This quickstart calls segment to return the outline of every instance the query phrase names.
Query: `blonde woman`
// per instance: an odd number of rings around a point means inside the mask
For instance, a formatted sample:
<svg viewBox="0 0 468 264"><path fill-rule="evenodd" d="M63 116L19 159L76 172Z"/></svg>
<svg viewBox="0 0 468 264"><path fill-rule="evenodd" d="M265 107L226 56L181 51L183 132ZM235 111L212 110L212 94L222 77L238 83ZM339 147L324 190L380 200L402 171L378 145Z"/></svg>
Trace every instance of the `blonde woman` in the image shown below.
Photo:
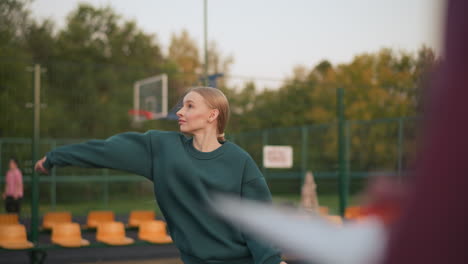
<svg viewBox="0 0 468 264"><path fill-rule="evenodd" d="M60 147L53 150L36 163L36 170L46 173L54 166L75 166L119 169L141 175L153 181L156 198L167 222L169 231L176 245L180 251L183 262L187 264L274 264L283 263L277 250L258 242L231 225L227 224L211 213L206 208L210 201L211 190L233 193L244 198L271 201L271 195L265 180L252 158L243 149L224 139L224 131L229 118L229 103L224 94L218 89L207 87L198 87L190 89L183 99L183 106L178 112L180 132L149 131L143 134L131 132L116 135L106 140L94 140L79 144ZM193 136L188 139L184 134Z"/></svg>

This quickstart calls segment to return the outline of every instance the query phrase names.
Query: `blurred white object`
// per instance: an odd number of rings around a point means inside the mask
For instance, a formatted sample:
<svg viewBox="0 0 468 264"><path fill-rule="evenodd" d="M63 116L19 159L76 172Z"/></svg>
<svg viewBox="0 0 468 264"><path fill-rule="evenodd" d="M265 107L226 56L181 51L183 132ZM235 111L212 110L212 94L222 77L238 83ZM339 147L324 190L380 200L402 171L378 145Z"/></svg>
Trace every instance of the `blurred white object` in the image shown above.
<svg viewBox="0 0 468 264"><path fill-rule="evenodd" d="M371 264L378 263L384 250L386 242L386 232L381 222L374 217L358 223L346 223L341 226L335 225L318 216L298 212L296 209L275 208L267 204L252 201L248 201L222 195L217 195L213 206L216 212L232 223L239 226L244 230L289 252L296 255L306 261L323 264Z"/></svg>

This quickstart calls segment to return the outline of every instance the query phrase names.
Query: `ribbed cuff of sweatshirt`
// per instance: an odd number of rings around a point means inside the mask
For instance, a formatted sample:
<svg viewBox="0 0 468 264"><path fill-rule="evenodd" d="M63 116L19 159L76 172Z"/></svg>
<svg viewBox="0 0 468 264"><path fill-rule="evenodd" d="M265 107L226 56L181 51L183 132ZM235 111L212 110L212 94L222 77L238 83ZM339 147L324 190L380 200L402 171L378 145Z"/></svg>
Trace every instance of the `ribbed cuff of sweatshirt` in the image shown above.
<svg viewBox="0 0 468 264"><path fill-rule="evenodd" d="M52 169L53 167L52 161L51 160L51 156L50 152L46 154L46 159L44 163L43 162L43 167L48 170Z"/></svg>
<svg viewBox="0 0 468 264"><path fill-rule="evenodd" d="M265 260L262 264L279 264L282 260L280 256L278 255L274 255Z"/></svg>

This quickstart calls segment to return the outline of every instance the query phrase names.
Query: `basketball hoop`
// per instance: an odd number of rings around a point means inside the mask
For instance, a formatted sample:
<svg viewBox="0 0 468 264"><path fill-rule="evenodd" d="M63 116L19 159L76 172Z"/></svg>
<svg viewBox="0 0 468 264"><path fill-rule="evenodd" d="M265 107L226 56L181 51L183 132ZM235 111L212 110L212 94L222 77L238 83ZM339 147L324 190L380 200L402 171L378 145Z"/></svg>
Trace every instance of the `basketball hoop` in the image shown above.
<svg viewBox="0 0 468 264"><path fill-rule="evenodd" d="M147 120L153 120L154 118L154 113L150 112L151 111L142 110L130 109L128 112L128 114L137 118L139 118L137 117L143 118Z"/></svg>
<svg viewBox="0 0 468 264"><path fill-rule="evenodd" d="M133 115L136 122L147 120L154 120L167 117L168 111L167 110L168 90L167 74L158 75L136 81L133 88L134 96L134 104L133 109L129 111L129 114Z"/></svg>

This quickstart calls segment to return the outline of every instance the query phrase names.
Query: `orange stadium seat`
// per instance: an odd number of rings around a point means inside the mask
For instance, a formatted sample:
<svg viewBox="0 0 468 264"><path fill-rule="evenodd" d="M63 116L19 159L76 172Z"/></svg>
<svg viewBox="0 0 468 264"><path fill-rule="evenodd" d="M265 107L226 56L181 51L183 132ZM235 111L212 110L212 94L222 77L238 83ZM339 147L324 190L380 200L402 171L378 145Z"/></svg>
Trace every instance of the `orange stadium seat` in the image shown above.
<svg viewBox="0 0 468 264"><path fill-rule="evenodd" d="M142 223L139 227L138 238L140 239L148 242L161 244L162 243L171 243L173 242L171 238L167 233L166 229L166 225L167 224L162 221L152 220L154 221L149 221Z"/></svg>
<svg viewBox="0 0 468 264"><path fill-rule="evenodd" d="M133 239L125 236L125 228L123 222L105 222L98 225L97 231L96 240L110 245L126 245L131 244L135 241Z"/></svg>
<svg viewBox="0 0 468 264"><path fill-rule="evenodd" d="M133 210L135 211L131 211L129 218L128 225L131 227L137 227L142 223L148 221L154 220L155 218L155 212L150 210Z"/></svg>
<svg viewBox="0 0 468 264"><path fill-rule="evenodd" d="M361 213L361 215L366 216L371 216L379 218L384 224L388 225L393 223L400 217L401 211L401 206L392 202L387 202L385 203L373 204L362 208Z"/></svg>
<svg viewBox="0 0 468 264"><path fill-rule="evenodd" d="M78 247L85 246L89 245L89 241L82 238L81 234L81 230L79 224L75 223L56 223L53 227L52 231L52 235L51 239L53 243L65 247Z"/></svg>
<svg viewBox="0 0 468 264"><path fill-rule="evenodd" d="M55 224L62 223L71 223L72 221L72 216L70 212L49 212L44 215L43 220L43 225L42 225L44 229L52 229Z"/></svg>
<svg viewBox="0 0 468 264"><path fill-rule="evenodd" d="M115 217L114 213L111 211L90 211L88 214L87 219L87 223L86 227L89 228L97 228L100 223L110 222L114 222Z"/></svg>
<svg viewBox="0 0 468 264"><path fill-rule="evenodd" d="M362 213L361 214L362 209L360 206L350 206L352 207L347 207L345 211L345 217L346 219L355 220L361 219L364 217Z"/></svg>
<svg viewBox="0 0 468 264"><path fill-rule="evenodd" d="M17 214L11 213L8 213L4 214L0 214L0 225L9 224L19 224L19 218Z"/></svg>
<svg viewBox="0 0 468 264"><path fill-rule="evenodd" d="M27 240L26 229L24 225L18 224L11 224L9 225L0 225L0 246L7 249L24 249L33 248L34 244Z"/></svg>

